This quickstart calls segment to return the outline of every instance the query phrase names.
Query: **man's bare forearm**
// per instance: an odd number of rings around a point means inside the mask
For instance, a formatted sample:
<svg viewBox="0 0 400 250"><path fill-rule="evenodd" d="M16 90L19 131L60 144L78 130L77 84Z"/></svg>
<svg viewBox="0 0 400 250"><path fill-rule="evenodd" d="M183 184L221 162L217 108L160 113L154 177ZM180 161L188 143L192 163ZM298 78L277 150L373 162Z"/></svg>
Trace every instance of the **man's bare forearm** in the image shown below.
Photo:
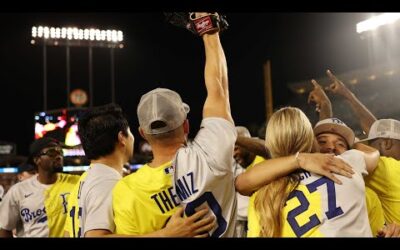
<svg viewBox="0 0 400 250"><path fill-rule="evenodd" d="M263 157L267 159L271 158L269 153L266 147L265 146L265 141L261 139L257 138L251 138L240 136L238 136L237 139L236 144L241 147L255 154Z"/></svg>
<svg viewBox="0 0 400 250"><path fill-rule="evenodd" d="M353 93L350 93L345 96L346 99L349 103L353 111L359 120L362 129L368 134L371 126L377 119L368 109L365 105L363 105Z"/></svg>
<svg viewBox="0 0 400 250"><path fill-rule="evenodd" d="M333 116L332 108L331 103L328 98L328 100L326 102L322 102L321 104L319 118L320 121L325 119L332 118Z"/></svg>

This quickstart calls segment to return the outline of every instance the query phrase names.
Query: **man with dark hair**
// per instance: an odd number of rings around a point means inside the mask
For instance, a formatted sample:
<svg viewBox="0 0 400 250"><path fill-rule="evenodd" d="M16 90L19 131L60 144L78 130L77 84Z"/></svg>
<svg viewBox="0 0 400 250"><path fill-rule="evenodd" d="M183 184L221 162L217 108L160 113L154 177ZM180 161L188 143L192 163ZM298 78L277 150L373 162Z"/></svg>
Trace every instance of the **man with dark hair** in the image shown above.
<svg viewBox="0 0 400 250"><path fill-rule="evenodd" d="M397 230L399 221L394 219L396 212L390 212L397 210L391 208L390 203L394 208L398 202L396 184L390 184L397 174L389 175L384 164L385 159L390 159L385 157L385 152L375 145L371 144L370 147L359 142L355 144L355 136L353 131L337 118L327 118L333 116L332 111L331 102L320 85L315 80L311 80L314 87L313 91L309 94L309 102L315 102L317 111L320 112L320 120L315 126L314 130L318 146L320 152L338 155L352 148L371 151L378 149L381 155L378 165L372 173L365 177L365 184L366 202L371 229L374 236L392 236L391 233ZM376 133L378 122L374 123L370 130L369 126L375 118L366 108L344 84L332 74L330 70L327 70L327 74L331 81L331 83L328 88L331 92L344 96L351 105L352 110L360 120L361 127L370 132L368 140L378 138L379 136L374 137L372 134L380 134L384 139L384 132ZM383 125L382 128L394 128L394 126Z"/></svg>
<svg viewBox="0 0 400 250"><path fill-rule="evenodd" d="M69 212L70 216L67 221L65 228L66 232L66 236L75 237L91 237L114 236L115 227L112 206L112 197L111 193L114 186L122 177L124 164L130 160L133 156L134 150L134 138L130 130L128 122L119 106L114 104L91 108L79 119L79 133L85 153L91 163L90 167L81 177L78 184L74 187L70 197ZM192 219L194 224L195 218L182 219L176 216L170 222L164 230L155 235L146 235L149 236L180 236L192 231L191 223L183 224Z"/></svg>
<svg viewBox="0 0 400 250"><path fill-rule="evenodd" d="M69 194L79 179L79 176L61 173L63 169L63 152L60 142L50 137L44 137L33 142L30 147L30 154L28 162L34 165L38 172L38 174L26 180L12 186L5 196L3 201L0 206L0 236L7 237L12 237L12 230L17 229L17 235L23 237L62 237L64 224L67 217L67 203Z"/></svg>
<svg viewBox="0 0 400 250"><path fill-rule="evenodd" d="M66 225L66 229L70 237L90 237L111 234L114 230L113 216L111 202L111 191L117 181L122 178L122 172L123 166L132 157L133 153L134 138L129 128L129 125L120 107L113 104L97 107L90 109L81 116L78 125L78 131L86 157L90 160L90 167L82 176L72 192L70 197L69 212L70 216L67 221Z"/></svg>
<svg viewBox="0 0 400 250"><path fill-rule="evenodd" d="M359 99L355 95L347 86L328 70L327 73L330 80L330 84L328 90L333 93L342 97L349 105L354 114L358 119L360 125L364 132L368 134L368 137L360 142L365 142L379 151L381 155L376 170L366 178L366 186L375 191L381 201L386 223L400 223L400 187L399 183L400 171L400 121L393 119L377 119Z"/></svg>

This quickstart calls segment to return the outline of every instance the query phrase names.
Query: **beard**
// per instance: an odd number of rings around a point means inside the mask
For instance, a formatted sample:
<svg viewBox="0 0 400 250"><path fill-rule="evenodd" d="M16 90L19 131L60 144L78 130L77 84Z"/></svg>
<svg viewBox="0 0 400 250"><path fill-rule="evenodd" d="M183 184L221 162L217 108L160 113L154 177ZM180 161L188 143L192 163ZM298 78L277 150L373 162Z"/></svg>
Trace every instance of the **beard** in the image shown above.
<svg viewBox="0 0 400 250"><path fill-rule="evenodd" d="M53 162L53 173L59 173L63 172L63 168L64 164L63 160L55 160L57 161Z"/></svg>
<svg viewBox="0 0 400 250"><path fill-rule="evenodd" d="M63 172L63 166L62 165L60 166L56 166L53 168L53 172L55 173L59 173Z"/></svg>

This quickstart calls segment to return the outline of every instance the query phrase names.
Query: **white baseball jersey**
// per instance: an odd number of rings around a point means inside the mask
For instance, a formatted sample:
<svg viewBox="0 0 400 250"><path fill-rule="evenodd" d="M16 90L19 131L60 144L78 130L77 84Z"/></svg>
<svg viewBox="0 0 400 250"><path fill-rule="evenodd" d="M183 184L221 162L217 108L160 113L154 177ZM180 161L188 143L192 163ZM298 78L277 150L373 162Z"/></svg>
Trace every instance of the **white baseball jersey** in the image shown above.
<svg viewBox="0 0 400 250"><path fill-rule="evenodd" d="M341 158L349 164L353 169L355 173L351 178L335 175L341 180L343 184L339 185L327 178L305 171L300 175L301 179L300 185L290 194L283 211L285 220L282 232L284 237L308 237L312 236L323 237L373 237L369 223L365 197L365 185L363 175L367 174L365 161L362 153L356 150L349 150L337 157Z"/></svg>
<svg viewBox="0 0 400 250"><path fill-rule="evenodd" d="M234 145L237 135L235 125L222 118L213 117L203 119L200 130L194 139L192 143L179 149L173 162L174 174L174 189L177 197L185 206L185 212L187 216L191 215L200 208L204 206L208 206L211 212L217 219L217 226L210 233L211 237L234 237L237 208L236 193L234 185L233 160L233 153Z"/></svg>
<svg viewBox="0 0 400 250"><path fill-rule="evenodd" d="M115 185L122 177L120 173L114 169L103 164L96 164L92 164L92 165L82 176L74 190L71 192L70 203L70 216L67 220L66 231L68 231L71 237L84 237L85 233L88 231L96 229L104 229L114 233L115 227L112 206L112 191Z"/></svg>
<svg viewBox="0 0 400 250"><path fill-rule="evenodd" d="M54 184L48 185L44 185L39 182L36 175L28 179L18 183L11 187L5 196L3 201L0 205L0 227L9 231L16 229L19 237L62 237L64 232L63 230L65 221L67 217L67 203L69 194L78 180L80 176L60 173L57 176L57 180Z"/></svg>
<svg viewBox="0 0 400 250"><path fill-rule="evenodd" d="M249 199L250 197L242 195L238 192L236 192L237 202L237 220L243 221L247 221L248 207ZM235 161L234 164L233 169L234 167L234 176L235 178L239 175L245 171L245 169L239 164Z"/></svg>

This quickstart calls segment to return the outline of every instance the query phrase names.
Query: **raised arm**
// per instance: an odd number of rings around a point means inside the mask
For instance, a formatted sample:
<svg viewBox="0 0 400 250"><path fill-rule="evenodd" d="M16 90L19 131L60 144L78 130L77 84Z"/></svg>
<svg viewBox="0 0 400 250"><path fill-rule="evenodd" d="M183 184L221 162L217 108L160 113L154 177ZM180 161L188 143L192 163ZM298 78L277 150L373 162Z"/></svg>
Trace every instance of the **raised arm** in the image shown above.
<svg viewBox="0 0 400 250"><path fill-rule="evenodd" d="M231 114L229 98L227 64L224 52L220 40L218 31L214 31L214 33L206 33L202 35L202 38L204 43L206 59L204 77L205 75L205 83L207 90L207 96L203 110L203 117L221 117L233 123L233 120ZM196 17L201 17L210 13L196 13Z"/></svg>
<svg viewBox="0 0 400 250"><path fill-rule="evenodd" d="M351 107L351 108L359 120L362 129L368 134L371 126L377 119L358 99L343 83L343 82L336 78L336 76L332 74L331 70L327 70L327 74L330 79L331 83L327 89L333 93L343 96L347 100Z"/></svg>
<svg viewBox="0 0 400 250"><path fill-rule="evenodd" d="M314 102L316 105L316 111L319 112L319 120L322 120L333 117L332 108L330 100L323 89L322 88L316 81L316 80L312 79L311 82L313 84L314 88L310 93L308 97L308 103Z"/></svg>

